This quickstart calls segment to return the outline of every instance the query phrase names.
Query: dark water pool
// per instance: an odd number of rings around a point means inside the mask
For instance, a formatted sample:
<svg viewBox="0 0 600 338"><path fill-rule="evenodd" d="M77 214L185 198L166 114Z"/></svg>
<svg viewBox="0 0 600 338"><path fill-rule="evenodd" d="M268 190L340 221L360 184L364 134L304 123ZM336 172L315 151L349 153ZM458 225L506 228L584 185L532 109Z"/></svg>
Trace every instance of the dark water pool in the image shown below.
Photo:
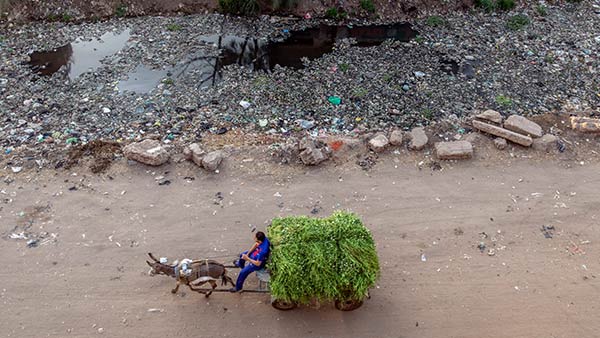
<svg viewBox="0 0 600 338"><path fill-rule="evenodd" d="M130 91L140 93L148 92L154 88L162 81L176 81L184 76L194 76L198 82L198 87L213 85L222 80L222 67L235 64L257 71L270 71L277 65L298 69L303 68L303 59L316 59L332 51L336 41L347 38L355 39L355 46L362 47L376 46L387 40L395 40L407 42L416 37L417 33L408 23L401 24L360 26L333 26L323 25L299 31L284 32L285 36L284 40L272 42L256 37L244 37L229 35L207 35L200 37L200 41L213 46L219 50L219 56L210 56L200 53L190 55L178 65L169 69L154 70L141 64L133 71L127 75L127 79L119 82L118 87L120 91ZM42 75L51 75L65 65L70 78L75 78L86 71L95 69L100 66L100 61L105 57L116 53L124 47L129 37L129 30L119 34L107 33L99 39L90 42L78 41L51 51L30 53L32 69Z"/></svg>
<svg viewBox="0 0 600 338"><path fill-rule="evenodd" d="M130 36L130 31L126 30L119 33L110 32L103 35L99 38L91 41L84 41L79 39L71 43L49 51L38 51L30 54L30 65L34 71L42 75L51 75L57 72L60 68L64 66L69 78L74 79L85 72L94 70L101 66L101 60L118 52L125 46Z"/></svg>

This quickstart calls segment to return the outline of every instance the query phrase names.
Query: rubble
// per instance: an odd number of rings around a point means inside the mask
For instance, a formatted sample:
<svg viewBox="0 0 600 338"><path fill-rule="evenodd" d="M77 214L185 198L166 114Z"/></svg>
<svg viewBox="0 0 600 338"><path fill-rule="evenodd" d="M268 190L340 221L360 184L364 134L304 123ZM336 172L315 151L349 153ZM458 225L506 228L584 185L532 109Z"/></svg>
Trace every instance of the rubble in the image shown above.
<svg viewBox="0 0 600 338"><path fill-rule="evenodd" d="M223 151L217 150L218 151L214 151L210 152L203 157L201 162L203 167L207 170L212 171L213 171L217 170L219 166L225 157L225 155Z"/></svg>
<svg viewBox="0 0 600 338"><path fill-rule="evenodd" d="M389 140L390 144L394 146L398 146L402 145L403 139L403 132L400 130L395 130L391 132Z"/></svg>
<svg viewBox="0 0 600 338"><path fill-rule="evenodd" d="M508 130L523 134L534 138L538 138L542 136L543 132L541 127L535 122L531 121L524 117L516 115L510 115L504 123L504 128Z"/></svg>
<svg viewBox="0 0 600 338"><path fill-rule="evenodd" d="M378 153L383 152L389 144L389 141L386 136L379 134L371 139L368 143L371 150Z"/></svg>
<svg viewBox="0 0 600 338"><path fill-rule="evenodd" d="M471 143L467 141L454 141L450 142L439 142L435 144L436 155L439 159L444 160L450 160L467 159L473 157L473 147Z"/></svg>
<svg viewBox="0 0 600 338"><path fill-rule="evenodd" d="M519 134L509 130L489 124L474 120L472 123L473 127L479 130L495 136L501 137L512 142L528 147L532 145L533 141L531 137Z"/></svg>
<svg viewBox="0 0 600 338"><path fill-rule="evenodd" d="M476 118L487 121L495 123L501 126L503 119L502 115L498 112L493 110L487 110L482 113L477 115L476 114Z"/></svg>
<svg viewBox="0 0 600 338"><path fill-rule="evenodd" d="M507 147L507 143L506 139L499 137L498 137L494 139L494 145L497 149L502 150L506 149Z"/></svg>
<svg viewBox="0 0 600 338"><path fill-rule="evenodd" d="M198 143L193 143L184 148L184 152L183 152L186 159L189 160L193 161L196 165L201 166L203 166L202 162L203 158L206 154L206 153Z"/></svg>
<svg viewBox="0 0 600 338"><path fill-rule="evenodd" d="M600 133L600 119L574 116L570 117L571 128L576 131L586 133Z"/></svg>
<svg viewBox="0 0 600 338"><path fill-rule="evenodd" d="M540 138L534 139L533 144L533 148L540 151L547 152L551 152L557 150L558 150L558 140L559 140L557 136L550 134L545 134Z"/></svg>
<svg viewBox="0 0 600 338"><path fill-rule="evenodd" d="M300 152L299 156L302 161L305 165L317 165L329 159L332 153L331 149L324 142L316 140L306 137L301 140L299 146Z"/></svg>
<svg viewBox="0 0 600 338"><path fill-rule="evenodd" d="M161 144L160 142L156 140L147 139L140 142L131 143L123 148L123 153L128 159L152 166L158 166L163 164L169 160L169 154Z"/></svg>
<svg viewBox="0 0 600 338"><path fill-rule="evenodd" d="M423 127L419 127L411 130L411 131L408 135L410 140L409 143L409 149L414 150L421 150L426 146L428 142L428 138Z"/></svg>

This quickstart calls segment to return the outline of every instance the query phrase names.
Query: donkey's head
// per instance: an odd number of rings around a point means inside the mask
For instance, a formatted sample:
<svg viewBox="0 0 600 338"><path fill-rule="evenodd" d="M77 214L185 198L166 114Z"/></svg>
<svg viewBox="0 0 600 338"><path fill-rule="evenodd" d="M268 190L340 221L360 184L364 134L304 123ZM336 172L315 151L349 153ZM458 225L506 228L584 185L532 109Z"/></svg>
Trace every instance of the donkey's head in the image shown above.
<svg viewBox="0 0 600 338"><path fill-rule="evenodd" d="M169 265L161 263L150 253L148 253L148 255L152 260L152 262L148 261L146 261L147 263L151 268L150 272L149 270L149 275L153 276L162 274L174 277L175 276L174 267L174 266Z"/></svg>

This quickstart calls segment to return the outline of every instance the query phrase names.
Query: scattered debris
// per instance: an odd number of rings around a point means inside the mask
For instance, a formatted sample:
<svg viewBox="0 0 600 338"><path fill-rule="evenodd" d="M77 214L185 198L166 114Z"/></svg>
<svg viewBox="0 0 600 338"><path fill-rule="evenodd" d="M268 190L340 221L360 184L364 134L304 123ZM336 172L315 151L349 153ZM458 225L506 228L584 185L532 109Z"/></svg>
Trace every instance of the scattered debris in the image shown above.
<svg viewBox="0 0 600 338"><path fill-rule="evenodd" d="M553 238L555 227L553 226L549 226L543 225L541 229L541 231L543 234L545 238L549 239Z"/></svg>

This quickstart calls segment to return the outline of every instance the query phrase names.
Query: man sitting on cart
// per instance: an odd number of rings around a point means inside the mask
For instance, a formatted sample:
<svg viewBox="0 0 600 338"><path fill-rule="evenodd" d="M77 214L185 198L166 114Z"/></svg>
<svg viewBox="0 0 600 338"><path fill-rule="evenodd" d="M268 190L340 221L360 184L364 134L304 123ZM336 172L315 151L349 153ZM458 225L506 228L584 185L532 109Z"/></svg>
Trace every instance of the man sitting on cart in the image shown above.
<svg viewBox="0 0 600 338"><path fill-rule="evenodd" d="M236 283L236 287L229 290L232 292L238 292L242 291L244 282L250 273L260 270L265 266L270 250L270 244L267 238L263 232L260 231L255 234L255 241L256 241L250 249L240 254L240 259L234 261L234 264L242 269L239 274ZM250 264L246 264L247 261Z"/></svg>

